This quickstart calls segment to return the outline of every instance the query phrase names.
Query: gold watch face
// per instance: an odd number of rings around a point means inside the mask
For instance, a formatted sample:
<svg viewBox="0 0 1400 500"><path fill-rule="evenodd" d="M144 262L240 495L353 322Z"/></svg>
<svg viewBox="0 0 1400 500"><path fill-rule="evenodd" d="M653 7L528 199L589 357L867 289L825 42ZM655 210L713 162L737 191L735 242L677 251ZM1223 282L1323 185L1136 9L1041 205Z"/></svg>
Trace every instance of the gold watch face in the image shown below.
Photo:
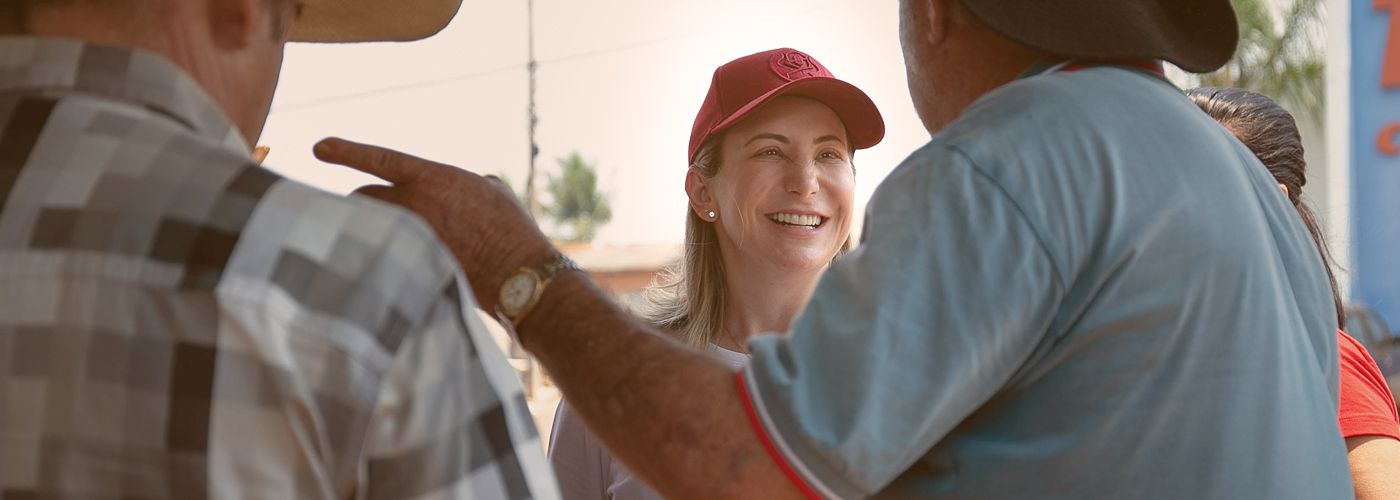
<svg viewBox="0 0 1400 500"><path fill-rule="evenodd" d="M536 273L528 269L524 269L507 279L500 289L500 303L505 313L514 317L528 305L536 293L540 280Z"/></svg>

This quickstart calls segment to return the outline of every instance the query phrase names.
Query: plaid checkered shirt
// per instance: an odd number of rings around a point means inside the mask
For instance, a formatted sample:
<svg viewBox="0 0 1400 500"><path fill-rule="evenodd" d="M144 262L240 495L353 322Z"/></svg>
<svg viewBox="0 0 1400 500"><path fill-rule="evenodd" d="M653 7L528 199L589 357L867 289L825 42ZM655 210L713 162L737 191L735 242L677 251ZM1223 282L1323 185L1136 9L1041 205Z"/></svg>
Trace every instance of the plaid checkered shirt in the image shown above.
<svg viewBox="0 0 1400 500"><path fill-rule="evenodd" d="M0 498L521 498L558 496L517 379L475 314L473 298L454 261L424 223L407 212L369 199L330 195L275 175L252 162L245 140L207 94L174 64L148 53L53 38L0 37L0 318Z"/></svg>

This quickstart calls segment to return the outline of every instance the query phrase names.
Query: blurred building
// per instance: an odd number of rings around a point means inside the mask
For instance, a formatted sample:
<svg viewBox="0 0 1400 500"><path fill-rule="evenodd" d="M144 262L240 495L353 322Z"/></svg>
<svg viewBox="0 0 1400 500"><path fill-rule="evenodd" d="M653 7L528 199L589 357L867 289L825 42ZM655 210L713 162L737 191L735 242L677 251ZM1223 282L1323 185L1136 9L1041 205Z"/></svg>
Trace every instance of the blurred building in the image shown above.
<svg viewBox="0 0 1400 500"><path fill-rule="evenodd" d="M1400 324L1400 260L1393 258L1400 249L1400 176L1400 0L1327 0L1326 107L1324 134L1326 138L1325 194L1321 214L1327 222L1343 292L1349 301L1347 330L1372 353L1393 389L1400 385L1400 339L1393 327Z"/></svg>
<svg viewBox="0 0 1400 500"><path fill-rule="evenodd" d="M635 310L641 303L641 294L645 289L665 267L678 261L682 255L682 244L594 245L590 243L568 243L559 245L559 249L585 269L596 283L625 308Z"/></svg>

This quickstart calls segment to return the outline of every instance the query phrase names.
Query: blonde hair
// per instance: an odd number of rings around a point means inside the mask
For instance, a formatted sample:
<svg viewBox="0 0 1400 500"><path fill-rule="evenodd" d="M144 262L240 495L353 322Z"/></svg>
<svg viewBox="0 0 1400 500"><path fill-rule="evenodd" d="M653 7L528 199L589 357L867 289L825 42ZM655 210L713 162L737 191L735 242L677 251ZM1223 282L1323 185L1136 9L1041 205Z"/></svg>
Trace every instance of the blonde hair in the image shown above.
<svg viewBox="0 0 1400 500"><path fill-rule="evenodd" d="M672 334L690 346L700 348L712 343L721 336L724 328L726 284L724 264L718 243L716 225L703 219L691 208L687 206L684 250L681 260L665 268L644 292L640 316L656 327ZM722 162L721 145L724 134L717 134L707 139L698 150L691 166L707 179L718 174ZM846 240L833 259L838 258L854 247L848 234Z"/></svg>
<svg viewBox="0 0 1400 500"><path fill-rule="evenodd" d="M703 347L718 336L723 324L726 287L723 260L721 256L715 226L699 217L692 208L686 207L685 243L681 260L665 268L643 293L644 305L640 316L659 328L675 335L684 342L694 347ZM705 141L698 150L691 166L708 179L717 175L722 161L720 147L722 134L716 134Z"/></svg>

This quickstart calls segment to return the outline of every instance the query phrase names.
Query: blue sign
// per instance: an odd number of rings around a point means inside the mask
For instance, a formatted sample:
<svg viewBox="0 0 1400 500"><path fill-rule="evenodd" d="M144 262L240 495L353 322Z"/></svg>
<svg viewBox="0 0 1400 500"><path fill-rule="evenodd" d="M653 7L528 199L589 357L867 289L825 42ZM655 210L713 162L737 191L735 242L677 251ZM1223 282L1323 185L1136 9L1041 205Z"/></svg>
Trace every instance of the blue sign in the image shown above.
<svg viewBox="0 0 1400 500"><path fill-rule="evenodd" d="M1392 328L1400 327L1400 0L1351 0L1351 72L1350 95L1351 135L1350 139L1353 261L1351 270L1354 297L1370 307Z"/></svg>

